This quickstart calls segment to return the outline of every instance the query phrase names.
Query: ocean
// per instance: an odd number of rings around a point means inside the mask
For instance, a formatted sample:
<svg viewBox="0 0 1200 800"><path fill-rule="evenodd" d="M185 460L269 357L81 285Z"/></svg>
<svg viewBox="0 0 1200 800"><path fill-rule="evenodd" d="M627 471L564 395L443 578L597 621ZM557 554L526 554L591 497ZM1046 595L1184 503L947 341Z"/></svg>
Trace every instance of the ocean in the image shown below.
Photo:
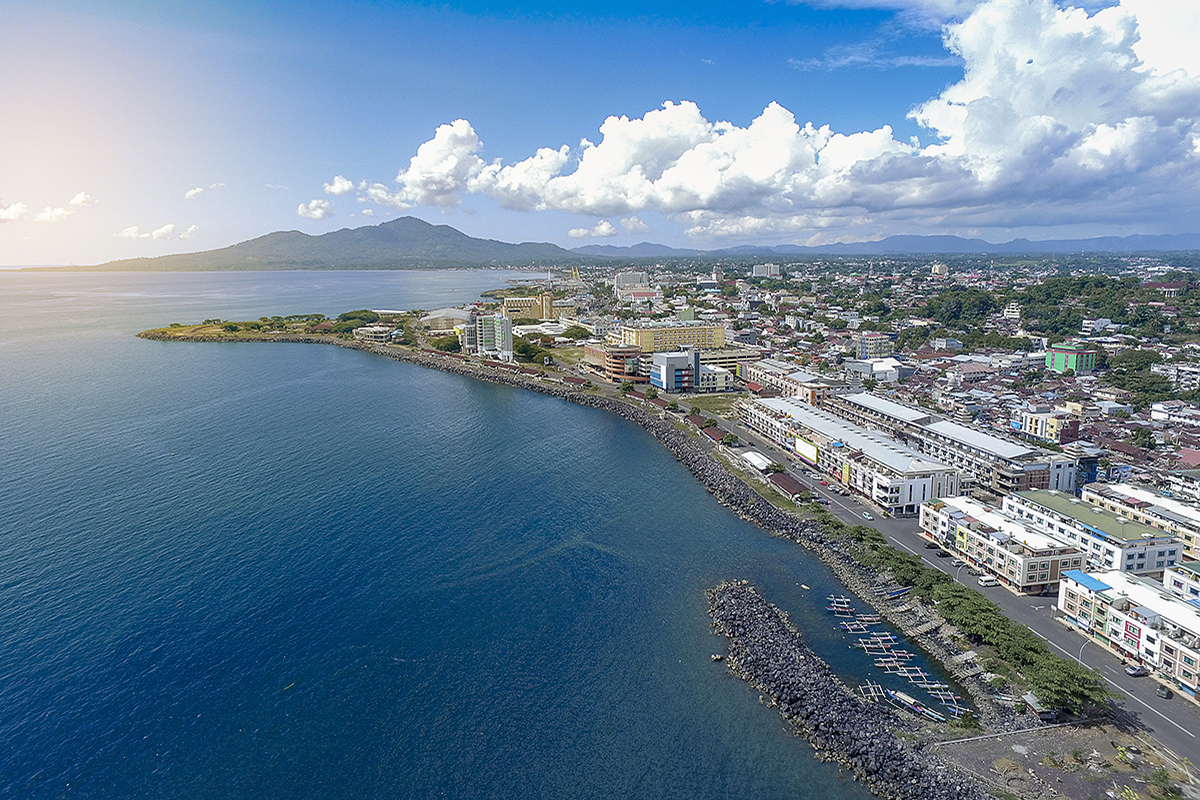
<svg viewBox="0 0 1200 800"><path fill-rule="evenodd" d="M0 272L0 796L17 798L589 798L864 798L869 795L786 730L776 712L711 656L726 646L710 633L704 591L723 579L749 579L811 635L814 646L851 682L867 674L867 664L824 612L824 597L842 589L815 557L742 521L715 502L675 459L639 427L598 410L333 347L311 345L166 343L139 340L136 331L171 323L364 308L434 308L477 298L515 272L115 273Z"/></svg>

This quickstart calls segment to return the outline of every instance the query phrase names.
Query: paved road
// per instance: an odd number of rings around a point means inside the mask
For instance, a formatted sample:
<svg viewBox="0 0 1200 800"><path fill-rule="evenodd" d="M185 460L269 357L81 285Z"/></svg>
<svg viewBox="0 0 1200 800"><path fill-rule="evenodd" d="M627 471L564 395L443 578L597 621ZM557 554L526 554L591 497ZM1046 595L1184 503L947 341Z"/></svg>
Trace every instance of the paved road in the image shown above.
<svg viewBox="0 0 1200 800"><path fill-rule="evenodd" d="M854 495L843 497L817 483L830 477L822 475L810 479L807 466L735 421L719 419L721 427L780 464L786 465L790 474L828 501L828 507L837 517L850 524L866 523L861 514L865 511L876 517L870 524L881 532L892 545L918 555L928 564L975 588L999 605L1008 617L1027 626L1047 641L1052 649L1089 667L1098 667L1113 689L1124 697L1118 704L1119 712L1136 721L1160 743L1179 757L1187 757L1200 766L1200 706L1182 697L1159 698L1155 691L1157 684L1152 678L1132 678L1124 673L1121 659L1057 620L1056 597L1028 597L1015 594L1002 587L979 587L967 567L953 567L950 558L936 557L937 550L924 548L925 539L920 536L916 519L882 518L875 507Z"/></svg>

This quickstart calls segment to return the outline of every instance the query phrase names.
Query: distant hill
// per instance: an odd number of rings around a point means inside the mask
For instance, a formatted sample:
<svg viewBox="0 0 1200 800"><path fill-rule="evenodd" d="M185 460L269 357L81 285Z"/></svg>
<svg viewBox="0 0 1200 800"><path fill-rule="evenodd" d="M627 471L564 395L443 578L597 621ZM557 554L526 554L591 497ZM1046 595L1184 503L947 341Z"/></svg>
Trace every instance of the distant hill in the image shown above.
<svg viewBox="0 0 1200 800"><path fill-rule="evenodd" d="M202 252L108 262L96 268L106 270L179 271L310 269L374 269L521 266L581 263L584 257L549 243L528 243L514 244L471 237L449 226L431 224L413 217L404 217L377 225L336 231L316 236L296 231L276 232L224 248Z"/></svg>
<svg viewBox="0 0 1200 800"><path fill-rule="evenodd" d="M999 244L953 236L894 236L878 241L806 247L797 245L745 246L705 251L644 242L626 247L594 244L568 250L549 243L512 243L473 238L447 225L434 225L413 217L405 217L372 226L344 229L314 236L297 231L277 232L217 250L109 262L93 268L101 270L180 271L318 269L342 270L575 265L601 258L630 259L709 257L714 258L766 257L796 255L979 254L1044 254L1200 250L1200 234L1112 237L1077 240L1030 241L1022 238Z"/></svg>
<svg viewBox="0 0 1200 800"><path fill-rule="evenodd" d="M904 235L888 237L878 241L833 244L811 247L797 245L745 246L705 251L676 249L644 242L630 247L619 247L608 245L592 245L572 249L576 254L622 258L682 257L700 255L716 258L797 255L894 255L917 254L993 254L1000 255L1031 254L1104 253L1200 250L1200 234L1109 237L1085 239L1033 241L1022 238L1003 243L990 243L980 239L967 239L955 236L922 236Z"/></svg>

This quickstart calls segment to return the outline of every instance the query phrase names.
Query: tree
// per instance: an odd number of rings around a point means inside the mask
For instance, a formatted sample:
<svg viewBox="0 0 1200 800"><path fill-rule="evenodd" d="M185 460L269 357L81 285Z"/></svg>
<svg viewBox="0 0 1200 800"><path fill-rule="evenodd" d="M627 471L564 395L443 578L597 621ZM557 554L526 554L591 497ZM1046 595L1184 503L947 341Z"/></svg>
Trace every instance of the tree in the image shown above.
<svg viewBox="0 0 1200 800"><path fill-rule="evenodd" d="M572 325L564 331L563 336L570 339L581 339L590 337L592 334L587 329L577 325Z"/></svg>
<svg viewBox="0 0 1200 800"><path fill-rule="evenodd" d="M730 446L737 444L738 438L735 434L731 433L727 433L721 438L721 443L725 445Z"/></svg>
<svg viewBox="0 0 1200 800"><path fill-rule="evenodd" d="M1146 449L1154 449L1158 446L1153 431L1147 428L1139 428L1133 432L1132 443L1137 446Z"/></svg>
<svg viewBox="0 0 1200 800"><path fill-rule="evenodd" d="M227 322L222 325L222 327L225 331L234 332L239 331L239 325L235 323L231 322Z"/></svg>
<svg viewBox="0 0 1200 800"><path fill-rule="evenodd" d="M707 417L701 425L701 429L718 426L717 420L711 417Z"/></svg>
<svg viewBox="0 0 1200 800"><path fill-rule="evenodd" d="M619 391L623 394L627 393L633 389L634 385L632 381L625 380L621 383L619 387Z"/></svg>
<svg viewBox="0 0 1200 800"><path fill-rule="evenodd" d="M451 335L432 339L431 343L435 349L444 352L456 353L461 351L461 344L456 336Z"/></svg>
<svg viewBox="0 0 1200 800"><path fill-rule="evenodd" d="M1158 363L1162 360L1160 354L1153 350L1139 350L1127 350L1108 359L1108 365L1113 368L1121 368L1133 371L1140 371L1147 370L1151 364Z"/></svg>
<svg viewBox="0 0 1200 800"><path fill-rule="evenodd" d="M337 318L337 322L356 321L354 327L359 327L376 322L380 319L380 315L366 308L361 310L351 311L340 314Z"/></svg>
<svg viewBox="0 0 1200 800"><path fill-rule="evenodd" d="M645 394L646 399L654 399L658 397L658 392L656 388L651 386L646 389Z"/></svg>

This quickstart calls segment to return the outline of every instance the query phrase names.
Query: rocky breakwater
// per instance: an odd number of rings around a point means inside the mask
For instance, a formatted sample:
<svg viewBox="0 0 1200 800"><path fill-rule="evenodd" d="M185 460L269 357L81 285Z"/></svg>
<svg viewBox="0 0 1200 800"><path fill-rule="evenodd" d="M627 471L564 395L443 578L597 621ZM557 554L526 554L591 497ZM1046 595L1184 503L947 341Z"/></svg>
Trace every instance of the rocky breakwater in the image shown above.
<svg viewBox="0 0 1200 800"><path fill-rule="evenodd" d="M805 645L802 635L792 626L786 614L769 603L747 582L725 582L707 592L714 631L728 638L729 654L726 662L734 673L770 697L782 714L814 748L820 758L837 761L852 771L874 794L893 800L982 800L987 794L981 785L931 754L900 740L893 732L905 724L884 705L866 703L853 696L820 658Z"/></svg>

